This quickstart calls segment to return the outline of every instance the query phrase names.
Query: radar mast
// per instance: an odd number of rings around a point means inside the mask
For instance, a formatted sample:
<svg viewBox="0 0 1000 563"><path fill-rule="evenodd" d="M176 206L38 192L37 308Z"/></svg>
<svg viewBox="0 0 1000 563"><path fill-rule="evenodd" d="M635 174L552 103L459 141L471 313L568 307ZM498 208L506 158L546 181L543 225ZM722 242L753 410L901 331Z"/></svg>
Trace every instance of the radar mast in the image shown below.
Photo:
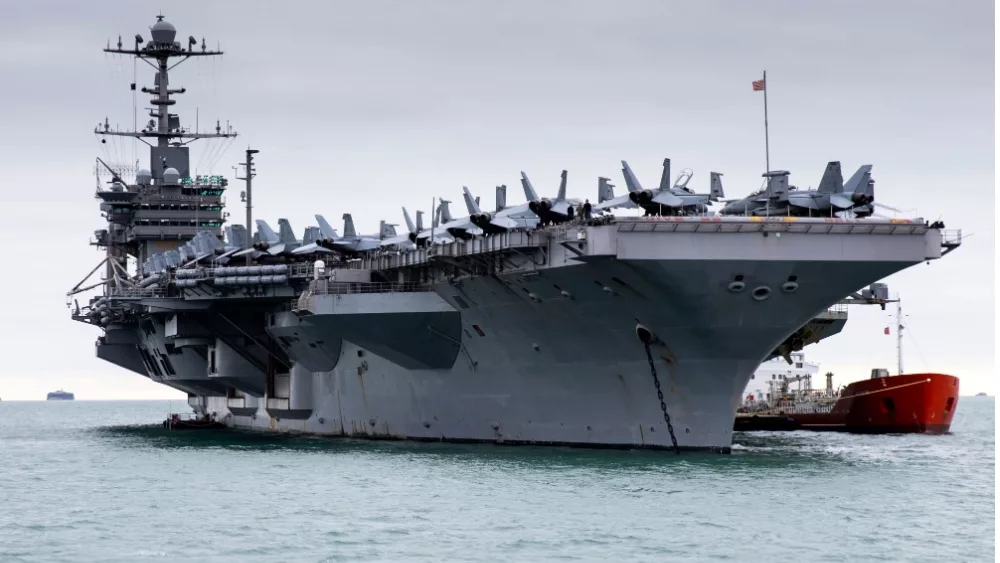
<svg viewBox="0 0 1000 563"><path fill-rule="evenodd" d="M161 13L151 27L148 41L140 34L134 35L134 47L124 47L120 36L116 46L107 45L105 53L130 56L154 68L152 86L141 86L140 92L151 95L148 124L137 131L112 128L107 118L93 130L98 136L129 137L141 141L150 147L149 167L137 170L133 184L126 183L117 171L98 159L99 163L111 173L110 189L102 189L98 183L97 197L102 200L101 208L108 223L108 229L95 231L96 239L92 244L107 249L107 287L121 286L121 277L126 277L128 255L135 258L141 272L164 266L177 267L190 259L183 247L202 230L221 238L225 218L223 194L228 183L223 176L199 176L192 178L188 144L200 139L232 139L238 135L227 123L224 128L217 119L214 131L205 133L182 126L179 115L170 111L177 102L172 96L186 93L186 87L170 88L170 71L192 57L220 56L224 52L207 48L204 37L199 43L193 35L188 37L186 46L175 40L178 31ZM175 250L172 264L153 264L153 256Z"/></svg>

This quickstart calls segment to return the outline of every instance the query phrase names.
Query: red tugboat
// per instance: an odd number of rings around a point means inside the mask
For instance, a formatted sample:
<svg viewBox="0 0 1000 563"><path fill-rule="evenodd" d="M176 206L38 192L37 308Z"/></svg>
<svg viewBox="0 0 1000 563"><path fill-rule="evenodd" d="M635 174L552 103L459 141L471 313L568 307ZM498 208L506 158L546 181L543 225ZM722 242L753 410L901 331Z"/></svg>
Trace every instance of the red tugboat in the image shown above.
<svg viewBox="0 0 1000 563"><path fill-rule="evenodd" d="M901 306L897 300L897 333L898 375L890 376L886 369L873 369L870 379L852 383L835 393L832 387L832 374L828 372L826 391L811 390L811 375L808 371L812 364L805 364L801 352L794 359L796 368L805 372L772 375L766 383L770 388L769 393L748 394L744 403L737 411L734 426L735 431L769 431L792 430L835 431L858 433L927 433L938 434L948 432L956 408L959 395L959 380L956 376L934 373L902 374L902 341ZM798 389L789 389L790 382L799 382Z"/></svg>

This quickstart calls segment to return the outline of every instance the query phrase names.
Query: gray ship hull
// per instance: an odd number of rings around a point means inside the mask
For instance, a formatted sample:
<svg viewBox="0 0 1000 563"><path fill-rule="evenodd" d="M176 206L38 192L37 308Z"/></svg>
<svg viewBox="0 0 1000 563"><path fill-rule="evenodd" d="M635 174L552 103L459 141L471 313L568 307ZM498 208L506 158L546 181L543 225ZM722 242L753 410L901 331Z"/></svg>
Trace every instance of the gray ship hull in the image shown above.
<svg viewBox="0 0 1000 563"><path fill-rule="evenodd" d="M373 313L382 296L314 296L310 308L318 313L301 318L295 329L302 340L316 342L338 361L335 369L315 372L297 364L290 372L289 411L300 415L288 418L259 406L255 418L235 415L228 423L237 427L361 437L664 448L672 444L642 343L636 336L637 323L646 326L663 342L652 347L653 359L679 447L727 451L731 443L732 420L747 381L759 364L786 338L849 291L892 272L898 265L836 264L836 285L826 281L830 264L773 263L753 269L756 282L778 286L794 271L803 282L794 294L778 294L763 302L725 290L732 271L746 266L732 262L669 261L651 263L613 260L536 272L527 278L520 274L464 280L459 287L441 283L436 292L445 302L461 298L460 347L438 352L451 369L408 369L350 341L354 330L337 321L338 314L325 314L352 297L365 302L357 307L386 334L386 349L400 349L415 336L407 304L394 304L394 312ZM208 400L208 412L227 413L227 398ZM524 299L523 288L540 300Z"/></svg>
<svg viewBox="0 0 1000 563"><path fill-rule="evenodd" d="M299 299L294 311L270 310L263 330L282 350L268 352L269 361L259 361L217 331L202 332L168 315L150 315L139 339L150 357L172 357L173 372L153 379L189 392L194 411L213 413L233 428L367 438L550 444L630 448L671 448L672 442L637 326L643 326L656 336L650 350L678 447L729 451L733 421L745 385L759 364L846 296L905 267L940 256L940 235L921 226L900 234L788 234L779 241L756 233L624 232L628 225L587 228L584 239L563 233L575 246L569 249L554 235L544 245L545 262L487 275L452 276L433 285L433 291L339 294L314 288ZM839 331L842 322L825 333L815 331L792 350ZM199 337L218 337L207 356L198 351ZM169 342L193 344L168 349Z"/></svg>

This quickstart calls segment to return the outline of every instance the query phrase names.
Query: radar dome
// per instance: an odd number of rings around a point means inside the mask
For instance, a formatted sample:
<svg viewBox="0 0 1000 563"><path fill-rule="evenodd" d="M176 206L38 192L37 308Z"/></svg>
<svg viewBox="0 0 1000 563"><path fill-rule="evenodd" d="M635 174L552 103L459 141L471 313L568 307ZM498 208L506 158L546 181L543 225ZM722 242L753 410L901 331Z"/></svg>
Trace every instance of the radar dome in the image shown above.
<svg viewBox="0 0 1000 563"><path fill-rule="evenodd" d="M146 169L140 169L136 176L136 183L140 185L150 185L152 182L152 176L150 171Z"/></svg>
<svg viewBox="0 0 1000 563"><path fill-rule="evenodd" d="M153 41L159 43L164 43L173 44L176 34L176 28L171 24L161 19L160 19L150 28Z"/></svg>
<svg viewBox="0 0 1000 563"><path fill-rule="evenodd" d="M174 168L167 168L163 173L163 184L180 184L180 176L178 171Z"/></svg>

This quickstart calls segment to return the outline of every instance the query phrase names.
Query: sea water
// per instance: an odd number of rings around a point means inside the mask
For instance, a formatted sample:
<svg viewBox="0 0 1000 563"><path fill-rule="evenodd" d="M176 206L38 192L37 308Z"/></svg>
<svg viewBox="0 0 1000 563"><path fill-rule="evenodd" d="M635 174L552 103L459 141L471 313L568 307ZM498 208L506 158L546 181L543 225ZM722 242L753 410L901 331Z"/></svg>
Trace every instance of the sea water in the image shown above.
<svg viewBox="0 0 1000 563"><path fill-rule="evenodd" d="M869 436L799 432L736 434L732 455L510 446L425 444L261 435L226 431L167 431L159 426L171 407L167 402L0 402L0 562L298 561L738 561L795 562L829 561L972 562L994 560L995 415L993 397L961 397L950 434Z"/></svg>

